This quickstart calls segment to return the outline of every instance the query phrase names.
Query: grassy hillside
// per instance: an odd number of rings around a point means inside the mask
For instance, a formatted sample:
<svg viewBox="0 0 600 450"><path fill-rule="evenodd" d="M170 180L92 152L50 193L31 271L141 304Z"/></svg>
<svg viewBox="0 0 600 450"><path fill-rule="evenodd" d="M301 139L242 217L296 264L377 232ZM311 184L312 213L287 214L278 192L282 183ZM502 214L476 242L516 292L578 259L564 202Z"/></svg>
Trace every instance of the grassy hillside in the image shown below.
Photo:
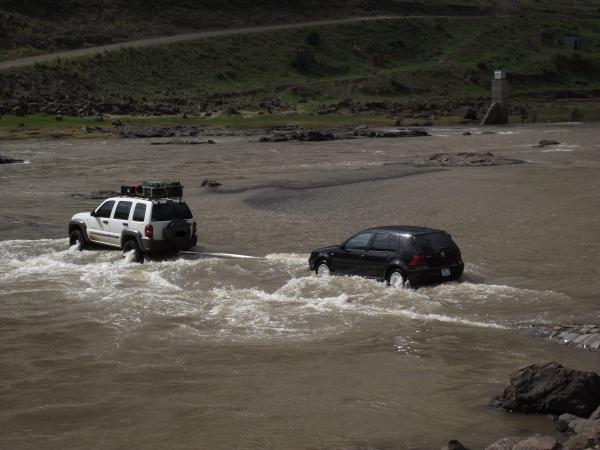
<svg viewBox="0 0 600 450"><path fill-rule="evenodd" d="M508 71L516 106L538 104L559 99L600 99L600 0L588 0L333 0L324 6L315 0L261 0L257 2L204 0L193 1L157 0L67 0L59 4L49 0L4 0L0 14L0 42L4 58L44 51L112 42L135 37L201 29L357 15L393 14L424 15L396 19L217 38L150 48L128 49L89 57L52 62L0 74L0 113L93 116L100 113L162 115L187 113L212 117L224 114L235 117L240 110L257 114L374 114L382 116L444 116L467 105L483 110L488 101L491 72L500 66ZM564 36L575 34L584 38L584 49L575 51L564 48ZM374 53L382 54L383 64L376 66L370 61Z"/></svg>
<svg viewBox="0 0 600 450"><path fill-rule="evenodd" d="M330 0L326 2L314 0L226 0L65 0L58 2L51 0L3 0L0 4L0 60L14 59L23 56L124 41L136 38L210 29L217 29L267 24L287 23L307 20L383 14L483 14L494 10L493 0Z"/></svg>
<svg viewBox="0 0 600 450"><path fill-rule="evenodd" d="M472 104L481 107L487 102L491 72L500 66L508 71L516 104L555 98L600 97L600 21L596 19L563 19L545 15L533 23L526 15L499 18L408 18L219 38L144 49L129 49L90 57L57 62L0 74L0 112L8 113L18 104L30 112L44 112L49 114L90 115L98 112L124 114L139 112L154 114L215 112L236 110L318 112L324 113L372 111L385 114L395 114L403 109L412 111L454 109L461 105ZM564 36L575 33L586 39L584 51L566 50L562 44ZM374 68L369 57L376 52L383 55L384 64ZM552 34L554 43L542 44L541 33Z"/></svg>

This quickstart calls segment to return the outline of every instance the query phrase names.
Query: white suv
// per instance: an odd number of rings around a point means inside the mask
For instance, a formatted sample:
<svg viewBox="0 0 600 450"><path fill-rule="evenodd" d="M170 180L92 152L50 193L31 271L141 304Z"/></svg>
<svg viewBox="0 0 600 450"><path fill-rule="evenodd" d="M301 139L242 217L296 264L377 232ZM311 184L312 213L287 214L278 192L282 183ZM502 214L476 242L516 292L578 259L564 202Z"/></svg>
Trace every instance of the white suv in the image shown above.
<svg viewBox="0 0 600 450"><path fill-rule="evenodd" d="M180 198L140 198L132 196L121 196L107 199L97 208L89 213L79 213L74 215L69 224L69 237L70 245L77 245L80 251L92 244L122 249L123 253L134 251L133 261L143 263L145 253L160 252L171 252L189 249L197 244L196 225L188 205Z"/></svg>

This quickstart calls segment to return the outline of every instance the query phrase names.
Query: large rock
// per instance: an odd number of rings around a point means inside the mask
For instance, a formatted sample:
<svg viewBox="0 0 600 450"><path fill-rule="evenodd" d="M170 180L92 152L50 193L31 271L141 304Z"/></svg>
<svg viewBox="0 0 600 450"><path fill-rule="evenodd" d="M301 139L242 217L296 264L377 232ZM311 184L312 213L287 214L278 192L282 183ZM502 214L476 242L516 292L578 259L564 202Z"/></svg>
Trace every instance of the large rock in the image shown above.
<svg viewBox="0 0 600 450"><path fill-rule="evenodd" d="M522 368L511 375L510 383L505 389L502 395L493 400L491 404L506 410L530 413L559 414L568 413L581 417L589 417L600 404L600 376L592 372L584 372L567 368L555 362L546 362L548 363L535 364Z"/></svg>
<svg viewBox="0 0 600 450"><path fill-rule="evenodd" d="M450 440L446 446L441 449L444 450L469 450L468 448L464 447L462 443L460 441L456 440Z"/></svg>
<svg viewBox="0 0 600 450"><path fill-rule="evenodd" d="M514 445L515 445L523 439L519 437L506 437L488 446L485 450L512 450Z"/></svg>
<svg viewBox="0 0 600 450"><path fill-rule="evenodd" d="M594 432L585 432L574 435L567 440L564 445L570 450L581 450L599 448L600 444L600 432L592 433Z"/></svg>
<svg viewBox="0 0 600 450"><path fill-rule="evenodd" d="M510 437L504 438L485 448L485 450L565 450L565 447L558 442L554 437L534 435L536 436L524 437Z"/></svg>
<svg viewBox="0 0 600 450"><path fill-rule="evenodd" d="M520 441L513 445L512 450L563 450L566 448L556 440L556 438L548 436L531 436Z"/></svg>

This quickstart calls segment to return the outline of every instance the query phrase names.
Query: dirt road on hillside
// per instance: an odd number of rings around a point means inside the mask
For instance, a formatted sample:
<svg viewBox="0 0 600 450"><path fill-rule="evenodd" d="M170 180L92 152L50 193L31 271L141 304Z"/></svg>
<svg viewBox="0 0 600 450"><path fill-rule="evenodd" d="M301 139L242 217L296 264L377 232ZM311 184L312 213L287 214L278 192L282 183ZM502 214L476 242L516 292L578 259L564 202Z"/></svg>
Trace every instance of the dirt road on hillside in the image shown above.
<svg viewBox="0 0 600 450"><path fill-rule="evenodd" d="M93 55L125 48L137 48L178 43L179 42L199 40L217 37L295 29L299 29L308 27L354 23L364 21L388 20L404 18L406 19L444 17L452 16L422 16L383 16L361 17L319 21L312 21L288 24L241 28L180 34L136 40L114 44L59 52L0 62L0 71L4 71L50 61Z"/></svg>

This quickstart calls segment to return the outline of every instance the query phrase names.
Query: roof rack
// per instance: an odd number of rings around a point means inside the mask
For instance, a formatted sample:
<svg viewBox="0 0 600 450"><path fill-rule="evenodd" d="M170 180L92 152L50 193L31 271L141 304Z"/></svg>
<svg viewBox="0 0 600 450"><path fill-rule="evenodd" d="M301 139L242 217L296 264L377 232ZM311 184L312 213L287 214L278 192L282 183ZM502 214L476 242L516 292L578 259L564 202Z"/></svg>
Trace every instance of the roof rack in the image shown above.
<svg viewBox="0 0 600 450"><path fill-rule="evenodd" d="M181 198L183 195L183 187L180 182L174 181L142 181L141 184L127 185L121 186L121 194L124 196L152 199L167 198Z"/></svg>

